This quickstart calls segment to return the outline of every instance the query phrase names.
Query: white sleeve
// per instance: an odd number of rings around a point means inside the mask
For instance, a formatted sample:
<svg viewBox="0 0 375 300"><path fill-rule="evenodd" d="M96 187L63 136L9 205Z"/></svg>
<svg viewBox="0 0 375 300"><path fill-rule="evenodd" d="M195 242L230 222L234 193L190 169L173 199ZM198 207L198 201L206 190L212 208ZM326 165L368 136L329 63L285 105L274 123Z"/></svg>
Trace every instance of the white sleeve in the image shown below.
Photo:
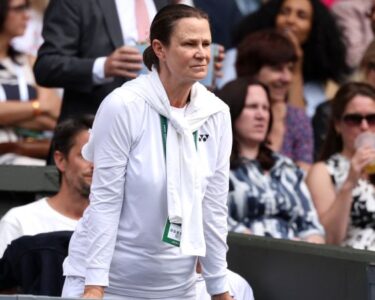
<svg viewBox="0 0 375 300"><path fill-rule="evenodd" d="M104 68L107 57L100 57L94 60L93 69L92 71L93 75L93 82L98 85L107 83L113 81L113 77L110 77L106 78L105 75Z"/></svg>
<svg viewBox="0 0 375 300"><path fill-rule="evenodd" d="M9 211L0 221L0 258L2 257L8 245L15 239L23 235L20 228L17 224L17 220L11 220L13 219L12 215L12 211Z"/></svg>
<svg viewBox="0 0 375 300"><path fill-rule="evenodd" d="M221 136L218 142L219 148L219 152L217 156L216 169L208 184L205 196L203 200L203 222L206 245L206 257L199 257L202 267L202 274L205 280L208 293L211 295L221 294L229 290L227 279L227 270L226 253L228 248L226 241L228 229L227 226L227 217L228 215L227 202L229 182L229 161L232 144L232 137L230 116L228 110L224 115L221 125Z"/></svg>
<svg viewBox="0 0 375 300"><path fill-rule="evenodd" d="M123 201L126 167L130 150L132 143L132 137L136 129L130 125L131 114L136 115L137 111L130 112L119 95L112 92L102 103L96 116L90 136L89 140L89 144L93 151L93 160L94 168L87 222L88 233L87 242L86 270L85 285L93 285L108 286L108 277L110 265L114 250L119 222Z"/></svg>

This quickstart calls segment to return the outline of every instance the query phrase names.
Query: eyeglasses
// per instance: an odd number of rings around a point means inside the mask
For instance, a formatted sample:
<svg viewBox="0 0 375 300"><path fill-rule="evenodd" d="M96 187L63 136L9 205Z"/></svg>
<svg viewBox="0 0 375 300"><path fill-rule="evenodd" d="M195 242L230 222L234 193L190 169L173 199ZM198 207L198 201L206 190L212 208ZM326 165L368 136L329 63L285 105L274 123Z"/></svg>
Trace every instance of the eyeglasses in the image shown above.
<svg viewBox="0 0 375 300"><path fill-rule="evenodd" d="M342 117L343 122L347 125L350 126L360 126L362 123L364 119L365 119L369 126L375 126L375 114L362 115L360 114L353 113L351 114L347 114Z"/></svg>
<svg viewBox="0 0 375 300"><path fill-rule="evenodd" d="M15 6L11 6L10 5L9 10L11 10L17 13L21 13L25 12L30 9L30 5L28 3L24 3L26 4L23 4Z"/></svg>

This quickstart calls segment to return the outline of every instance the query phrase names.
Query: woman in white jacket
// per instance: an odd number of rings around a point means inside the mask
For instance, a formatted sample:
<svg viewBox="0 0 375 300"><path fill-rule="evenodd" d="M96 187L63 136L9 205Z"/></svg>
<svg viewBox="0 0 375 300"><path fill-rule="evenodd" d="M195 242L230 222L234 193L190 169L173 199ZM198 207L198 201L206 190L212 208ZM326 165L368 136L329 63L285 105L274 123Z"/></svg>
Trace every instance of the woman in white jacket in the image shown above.
<svg viewBox="0 0 375 300"><path fill-rule="evenodd" d="M207 15L198 9L183 5L172 5L160 10L152 22L150 34L151 46L144 51L144 62L151 72L125 84L111 93L103 102L96 116L89 141L83 150L84 157L95 164L89 205L71 240L68 256L64 263L64 273L67 277L62 296L82 296L86 298L124 299L195 299L195 266L198 255L202 265L202 273L213 299L230 299L226 275L227 195L230 151L232 142L229 111L226 105L197 81L205 77L210 57L211 36Z"/></svg>

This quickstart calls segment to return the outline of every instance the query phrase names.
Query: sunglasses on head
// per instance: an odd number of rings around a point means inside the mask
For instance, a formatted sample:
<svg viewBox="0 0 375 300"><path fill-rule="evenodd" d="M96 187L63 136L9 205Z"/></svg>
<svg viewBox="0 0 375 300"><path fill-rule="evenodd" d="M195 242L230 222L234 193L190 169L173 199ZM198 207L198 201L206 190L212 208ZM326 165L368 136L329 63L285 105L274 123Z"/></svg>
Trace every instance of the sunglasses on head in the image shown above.
<svg viewBox="0 0 375 300"><path fill-rule="evenodd" d="M342 117L343 122L347 125L350 126L359 126L361 125L363 120L365 119L369 126L375 126L375 113L373 114L363 115L355 113L351 113L353 114L347 114Z"/></svg>

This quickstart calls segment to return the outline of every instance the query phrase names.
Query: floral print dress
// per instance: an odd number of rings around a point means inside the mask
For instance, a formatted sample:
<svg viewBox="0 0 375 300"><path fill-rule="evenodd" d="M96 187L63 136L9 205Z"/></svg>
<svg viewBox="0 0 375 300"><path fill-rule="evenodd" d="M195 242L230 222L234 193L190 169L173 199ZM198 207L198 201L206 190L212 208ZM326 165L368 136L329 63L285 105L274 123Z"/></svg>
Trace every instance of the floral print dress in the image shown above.
<svg viewBox="0 0 375 300"><path fill-rule="evenodd" d="M352 193L353 199L350 215L350 221L347 232L347 236L341 245L359 249L375 250L375 190L373 185L368 180L360 179L357 184ZM334 154L325 162L333 183L335 186L336 190L339 190L347 177L350 167L350 161L341 154Z"/></svg>

